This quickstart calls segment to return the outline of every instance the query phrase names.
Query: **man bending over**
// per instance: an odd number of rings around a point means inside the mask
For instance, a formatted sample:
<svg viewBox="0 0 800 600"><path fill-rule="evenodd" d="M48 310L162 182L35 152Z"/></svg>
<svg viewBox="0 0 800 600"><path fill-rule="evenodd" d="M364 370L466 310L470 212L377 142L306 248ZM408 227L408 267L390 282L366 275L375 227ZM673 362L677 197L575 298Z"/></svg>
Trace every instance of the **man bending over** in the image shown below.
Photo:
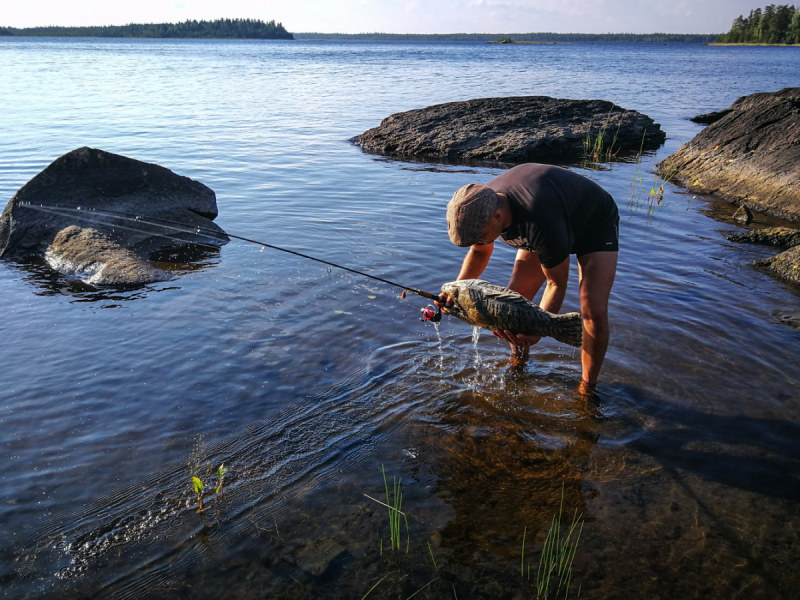
<svg viewBox="0 0 800 600"><path fill-rule="evenodd" d="M579 267L579 289L583 329L581 353L582 373L581 392L590 393L597 381L609 340L608 302L617 269L619 214L613 198L596 183L571 171L554 166L531 163L512 168L485 184L469 184L457 190L447 207L448 232L451 241L458 246L469 248L457 279L475 279L483 273L491 257L496 239L518 249L508 288L531 300L546 280L540 308L558 314L565 296L570 266L569 255L576 254ZM530 345L539 341L537 336L518 335L510 331L497 331L496 335L509 341L516 357L523 359L527 357ZM446 308L447 298L443 294L442 300Z"/></svg>

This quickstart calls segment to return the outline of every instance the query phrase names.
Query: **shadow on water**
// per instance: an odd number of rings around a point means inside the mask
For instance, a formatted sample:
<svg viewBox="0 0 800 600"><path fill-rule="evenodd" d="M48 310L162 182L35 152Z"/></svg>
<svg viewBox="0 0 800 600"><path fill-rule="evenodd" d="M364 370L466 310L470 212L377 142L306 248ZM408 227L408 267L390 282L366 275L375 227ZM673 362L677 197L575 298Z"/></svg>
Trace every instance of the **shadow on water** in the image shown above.
<svg viewBox="0 0 800 600"><path fill-rule="evenodd" d="M452 559L458 563L474 566L487 562L487 553L508 558L519 555L523 532L526 527L531 541L538 534L544 535L563 498L564 515L585 513L586 501L582 487L582 474L585 470L585 460L599 438L589 412L581 399L563 401L562 415L546 415L522 405L511 411L498 410L490 401L475 402L475 398L460 397L442 407L441 423L448 433L436 443L440 450L437 492L455 511L455 516L441 532L442 546L452 551Z"/></svg>
<svg viewBox="0 0 800 600"><path fill-rule="evenodd" d="M698 411L687 407L647 398L641 390L631 386L625 386L619 390L622 396L634 403L642 414L655 419L655 427L626 444L629 448L652 457L666 468L691 473L707 480L749 492L783 500L800 501L800 423L793 421L754 418L742 415L717 415Z"/></svg>

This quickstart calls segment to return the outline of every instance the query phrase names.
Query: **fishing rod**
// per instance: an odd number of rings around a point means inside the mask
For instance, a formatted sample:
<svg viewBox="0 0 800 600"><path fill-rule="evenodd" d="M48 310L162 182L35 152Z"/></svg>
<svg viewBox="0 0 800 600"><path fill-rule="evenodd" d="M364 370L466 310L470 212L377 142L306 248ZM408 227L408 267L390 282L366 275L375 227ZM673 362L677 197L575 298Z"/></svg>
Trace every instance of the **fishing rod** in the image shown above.
<svg viewBox="0 0 800 600"><path fill-rule="evenodd" d="M414 293L427 299L436 301L440 300L439 296L416 288L407 286L379 277L328 261L295 251L241 236L217 231L201 226L193 226L173 220L151 217L145 217L131 213L103 210L81 207L72 208L38 204L20 203L19 206L56 214L63 216L74 216L90 221L94 220L87 213L103 217L123 219L173 230L185 234L199 235L203 234L216 239L219 243L224 243L230 238L254 244L294 255L369 278ZM185 239L157 233L155 235L171 239L186 242ZM141 230L120 225L114 225L122 229L137 232ZM190 242L217 248L219 244L213 244L206 242Z"/></svg>

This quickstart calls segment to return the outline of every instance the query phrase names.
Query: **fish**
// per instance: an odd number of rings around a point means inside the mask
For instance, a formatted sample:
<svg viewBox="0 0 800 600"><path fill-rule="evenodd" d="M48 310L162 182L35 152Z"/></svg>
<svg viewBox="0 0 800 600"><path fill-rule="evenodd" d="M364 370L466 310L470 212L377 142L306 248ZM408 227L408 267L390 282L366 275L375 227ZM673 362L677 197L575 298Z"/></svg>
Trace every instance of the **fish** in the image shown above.
<svg viewBox="0 0 800 600"><path fill-rule="evenodd" d="M471 325L494 331L501 330L508 330L515 334L520 334L554 338L558 341L579 348L582 342L582 321L580 313L554 314L546 311L513 290L478 279L466 279L445 283L440 290L452 299L452 306L442 307L442 311L452 315Z"/></svg>

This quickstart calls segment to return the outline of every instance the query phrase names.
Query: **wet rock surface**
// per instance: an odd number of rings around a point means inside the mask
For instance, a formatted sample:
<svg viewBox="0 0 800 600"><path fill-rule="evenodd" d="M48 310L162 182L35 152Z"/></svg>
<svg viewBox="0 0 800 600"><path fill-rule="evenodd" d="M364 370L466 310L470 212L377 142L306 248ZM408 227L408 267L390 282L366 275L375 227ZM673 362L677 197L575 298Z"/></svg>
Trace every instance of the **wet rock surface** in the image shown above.
<svg viewBox="0 0 800 600"><path fill-rule="evenodd" d="M800 94L800 88L786 88L775 93L760 93L742 97L727 109L694 118L710 125L658 166L662 172L695 193L714 194L738 205L746 202L752 210L796 221L800 219Z"/></svg>
<svg viewBox="0 0 800 600"><path fill-rule="evenodd" d="M741 224L750 224L753 220L753 215L751 210L746 204L742 204L735 212L733 216L733 220Z"/></svg>
<svg viewBox="0 0 800 600"><path fill-rule="evenodd" d="M726 237L731 241L753 243L789 249L773 257L754 262L756 266L765 267L775 275L794 284L800 285L800 230L784 227L769 227L765 228L730 234Z"/></svg>
<svg viewBox="0 0 800 600"><path fill-rule="evenodd" d="M651 150L661 146L666 135L652 119L638 112L624 109L606 101L558 99L544 96L487 98L441 104L391 115L378 126L350 140L367 152L399 158L455 163L487 163L518 164L528 162L566 163L579 161L593 154L593 148L603 148L593 159L600 160L637 153L640 149Z"/></svg>
<svg viewBox="0 0 800 600"><path fill-rule="evenodd" d="M59 232L45 254L45 259L50 267L60 272L77 278L91 285L133 285L169 279L166 273L153 267L145 260L126 248L122 247L108 236L94 229L69 226Z"/></svg>
<svg viewBox="0 0 800 600"><path fill-rule="evenodd" d="M779 277L800 286L800 246L796 246L773 257L764 260L756 261L755 265L766 267Z"/></svg>
<svg viewBox="0 0 800 600"><path fill-rule="evenodd" d="M800 230L787 227L769 227L765 228L752 230L730 234L726 236L730 241L752 243L786 248L790 248L795 246L800 245Z"/></svg>
<svg viewBox="0 0 800 600"><path fill-rule="evenodd" d="M212 221L217 215L216 197L213 191L201 183L179 175L163 167L84 146L58 158L19 190L10 201L0 217L0 257L17 260L38 259L50 254L49 264L69 275L88 271L79 265L115 265L101 269L103 274L94 278L97 285L137 284L163 279L163 272L146 264L149 256L177 246L190 246L201 240L205 247L227 243L227 235ZM152 220L164 219L181 223L186 232L152 225ZM192 231L198 226L211 233L200 240ZM123 213L120 217L108 217L108 213ZM66 257L77 259L77 263L67 261ZM134 216L141 216L142 222L135 221Z"/></svg>

